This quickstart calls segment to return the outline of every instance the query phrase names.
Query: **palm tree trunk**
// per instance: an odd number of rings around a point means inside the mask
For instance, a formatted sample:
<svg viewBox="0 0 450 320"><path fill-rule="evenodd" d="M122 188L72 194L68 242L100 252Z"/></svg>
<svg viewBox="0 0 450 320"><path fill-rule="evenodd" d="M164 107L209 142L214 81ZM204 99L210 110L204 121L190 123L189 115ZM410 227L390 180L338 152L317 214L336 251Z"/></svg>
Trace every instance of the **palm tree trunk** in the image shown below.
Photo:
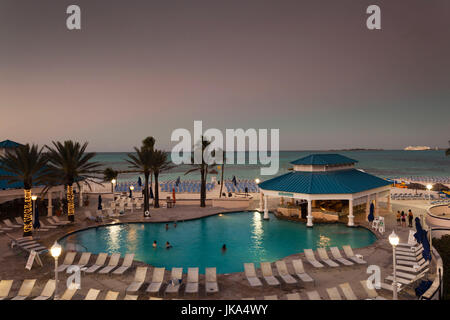
<svg viewBox="0 0 450 320"><path fill-rule="evenodd" d="M75 212L74 198L73 187L70 183L68 186L67 184L67 207L68 205L67 212L68 220L72 222L76 221L75 220L74 216Z"/></svg>
<svg viewBox="0 0 450 320"><path fill-rule="evenodd" d="M154 172L155 181L154 198L154 206L155 208L159 208L159 184L158 180L159 174L160 173Z"/></svg>
<svg viewBox="0 0 450 320"><path fill-rule="evenodd" d="M221 198L222 194L223 187L224 181L224 163L225 165L224 161L222 165L221 176L221 184L219 198Z"/></svg>
<svg viewBox="0 0 450 320"><path fill-rule="evenodd" d="M206 164L201 170L201 196L200 194L201 199L200 203L200 207L205 207L206 205L205 201L206 199L206 172L205 172L207 169Z"/></svg>
<svg viewBox="0 0 450 320"><path fill-rule="evenodd" d="M144 196L144 215L146 211L149 211L149 173L144 173L145 179Z"/></svg>
<svg viewBox="0 0 450 320"><path fill-rule="evenodd" d="M32 234L32 213L33 215L32 208L31 189L24 189L24 214L23 219L24 223L23 236L31 236Z"/></svg>

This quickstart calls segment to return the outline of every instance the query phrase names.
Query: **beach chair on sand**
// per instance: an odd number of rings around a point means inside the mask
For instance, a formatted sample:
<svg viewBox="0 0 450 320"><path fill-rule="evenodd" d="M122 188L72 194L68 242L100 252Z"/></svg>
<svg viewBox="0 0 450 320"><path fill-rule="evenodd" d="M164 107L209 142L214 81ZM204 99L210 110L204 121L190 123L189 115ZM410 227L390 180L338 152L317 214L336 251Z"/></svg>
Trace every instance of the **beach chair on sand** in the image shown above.
<svg viewBox="0 0 450 320"><path fill-rule="evenodd" d="M130 253L125 255L124 260L122 266L121 266L112 273L114 274L122 274L131 267L134 259L134 253Z"/></svg>
<svg viewBox="0 0 450 320"><path fill-rule="evenodd" d="M212 268L206 268L205 271L205 293L215 293L219 291L217 280L216 268L214 267Z"/></svg>
<svg viewBox="0 0 450 320"><path fill-rule="evenodd" d="M145 281L146 276L148 268L149 267L137 267L134 280L128 287L126 290L128 292L135 292L139 290Z"/></svg>
<svg viewBox="0 0 450 320"><path fill-rule="evenodd" d="M370 289L367 284L367 280L361 280L360 282L361 284L368 296L368 299L382 300L386 300L386 299L380 296L375 289L375 288Z"/></svg>
<svg viewBox="0 0 450 320"><path fill-rule="evenodd" d="M123 300L138 300L138 295L132 295L126 294Z"/></svg>
<svg viewBox="0 0 450 320"><path fill-rule="evenodd" d="M63 294L59 299L62 300L71 300L78 289L76 288L67 288Z"/></svg>
<svg viewBox="0 0 450 320"><path fill-rule="evenodd" d="M79 267L77 268L82 268L88 264L91 256L91 253L89 252L83 252L77 264L72 265L75 266ZM67 268L67 273L69 273L69 268Z"/></svg>
<svg viewBox="0 0 450 320"><path fill-rule="evenodd" d="M317 291L310 291L306 292L307 295L309 300L322 300L322 299Z"/></svg>
<svg viewBox="0 0 450 320"><path fill-rule="evenodd" d="M94 265L90 266L85 272L86 273L93 273L104 266L105 263L108 256L107 253L100 253L97 257L97 259Z"/></svg>
<svg viewBox="0 0 450 320"><path fill-rule="evenodd" d="M198 295L199 279L199 268L195 267L197 268L188 268L187 280L185 290L185 294L188 293L197 293Z"/></svg>
<svg viewBox="0 0 450 320"><path fill-rule="evenodd" d="M338 291L336 287L331 287L333 288L327 288L326 290L331 301L332 300L342 300L342 298Z"/></svg>
<svg viewBox="0 0 450 320"><path fill-rule="evenodd" d="M25 280L24 280L21 286L17 295L13 298L10 300L24 300L29 296L30 296L36 282L36 279L27 279Z"/></svg>
<svg viewBox="0 0 450 320"><path fill-rule="evenodd" d="M345 296L347 300L358 300L351 287L349 283L347 282L339 285Z"/></svg>
<svg viewBox="0 0 450 320"><path fill-rule="evenodd" d="M260 265L263 277L267 283L268 284L271 286L281 285L279 281L274 277L271 266L270 262L261 262Z"/></svg>
<svg viewBox="0 0 450 320"><path fill-rule="evenodd" d="M117 300L119 293L120 292L113 291L109 290L111 291L108 291L104 299L105 300Z"/></svg>
<svg viewBox="0 0 450 320"><path fill-rule="evenodd" d="M98 274L107 274L117 267L120 259L120 253L113 253L110 258L109 262L107 266L98 271Z"/></svg>
<svg viewBox="0 0 450 320"><path fill-rule="evenodd" d="M283 281L287 284L297 284L297 281L288 271L285 261L281 260L275 262L276 267L279 275Z"/></svg>
<svg viewBox="0 0 450 320"><path fill-rule="evenodd" d="M4 299L8 298L13 282L13 280L1 280L0 283L0 300L4 300Z"/></svg>
<svg viewBox="0 0 450 320"><path fill-rule="evenodd" d="M319 255L320 260L328 265L328 266L333 267L339 267L339 264L338 264L330 259L329 258L325 248L318 248L317 251Z"/></svg>
<svg viewBox="0 0 450 320"><path fill-rule="evenodd" d="M155 268L154 267L153 272L152 280L146 291L152 293L159 293L164 277L165 268Z"/></svg>
<svg viewBox="0 0 450 320"><path fill-rule="evenodd" d="M33 299L34 300L48 300L54 294L55 288L55 280L53 279L49 279L42 292L41 295Z"/></svg>
<svg viewBox="0 0 450 320"><path fill-rule="evenodd" d="M96 289L92 289L92 288L88 291L87 295L86 295L84 300L97 300L97 298L100 292L100 290Z"/></svg>
<svg viewBox="0 0 450 320"><path fill-rule="evenodd" d="M301 300L299 293L288 293L290 294L286 294L287 301L288 300Z"/></svg>
<svg viewBox="0 0 450 320"><path fill-rule="evenodd" d="M314 282L314 279L305 272L302 260L300 259L295 259L297 260L292 260L292 262L296 275L304 282Z"/></svg>
<svg viewBox="0 0 450 320"><path fill-rule="evenodd" d="M264 300L278 300L278 299L277 295L267 295L269 296L264 296Z"/></svg>
<svg viewBox="0 0 450 320"><path fill-rule="evenodd" d="M67 252L64 260L62 265L61 263L60 267L59 265L57 271L60 272L64 271L65 270L71 265L72 265L76 255L76 252L74 251L70 251L68 252Z"/></svg>
<svg viewBox="0 0 450 320"><path fill-rule="evenodd" d="M358 257L354 254L350 245L345 245L341 248L343 248L344 252L348 259L349 259L359 264L367 264L367 262L361 258Z"/></svg>
<svg viewBox="0 0 450 320"><path fill-rule="evenodd" d="M171 279L165 289L164 294L170 293L170 294L174 293L178 293L180 288L182 284L182 280L183 268L177 268L173 267L172 270L171 275Z"/></svg>
<svg viewBox="0 0 450 320"><path fill-rule="evenodd" d="M255 287L262 286L262 283L258 277L257 277L255 268L253 263L244 263L244 267L245 275L250 285L250 286Z"/></svg>
<svg viewBox="0 0 450 320"><path fill-rule="evenodd" d="M339 247L331 247L330 250L332 255L335 260L343 264L344 265L349 266L354 265L354 263L342 257L342 256L338 248Z"/></svg>
<svg viewBox="0 0 450 320"><path fill-rule="evenodd" d="M304 249L304 252L306 260L313 266L316 268L323 268L324 266L324 265L317 261L314 255L314 252L310 249Z"/></svg>

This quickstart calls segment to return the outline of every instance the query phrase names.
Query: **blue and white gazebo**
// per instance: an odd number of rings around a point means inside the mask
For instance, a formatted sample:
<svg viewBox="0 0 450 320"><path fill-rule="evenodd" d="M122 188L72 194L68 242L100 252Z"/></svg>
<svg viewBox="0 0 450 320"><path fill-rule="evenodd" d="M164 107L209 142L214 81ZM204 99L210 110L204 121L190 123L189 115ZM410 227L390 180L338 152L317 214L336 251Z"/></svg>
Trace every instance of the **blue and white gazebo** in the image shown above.
<svg viewBox="0 0 450 320"><path fill-rule="evenodd" d="M357 205L366 204L366 215L368 214L371 201L373 201L377 212L377 204L380 198L387 197L386 203L389 208L390 204L390 194L391 182L385 180L357 169L356 170L355 165L358 161L338 154L312 154L292 162L293 166L293 171L263 182L259 184L260 192L260 211L264 210L264 219L269 219L267 202L269 197L283 197L307 201L307 227L313 227L313 202L316 200L337 200L348 201L349 208L348 217L348 226L354 226L354 221L353 208Z"/></svg>

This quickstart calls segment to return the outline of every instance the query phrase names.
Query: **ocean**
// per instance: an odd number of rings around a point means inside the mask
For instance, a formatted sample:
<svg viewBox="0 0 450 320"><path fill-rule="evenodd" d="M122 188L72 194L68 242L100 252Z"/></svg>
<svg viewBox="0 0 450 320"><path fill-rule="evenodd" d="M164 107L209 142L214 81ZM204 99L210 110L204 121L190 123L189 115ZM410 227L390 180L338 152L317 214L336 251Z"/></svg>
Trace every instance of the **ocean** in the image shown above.
<svg viewBox="0 0 450 320"><path fill-rule="evenodd" d="M408 176L421 177L419 176L450 177L450 157L445 157L445 151L441 150L415 151L393 150L359 150L357 151L280 151L279 156L279 170L277 174L272 176L261 176L260 169L261 165L243 164L225 165L224 175L226 179L231 179L234 175L238 179L250 179L261 178L265 180L269 179L275 176L287 173L292 166L290 162L313 153L338 153L359 161L356 165L357 169L362 169L366 172L385 178L395 178ZM127 153L120 152L114 153L103 153L98 153L94 159L102 163L104 167L111 167L116 170L129 170L128 164L125 160L127 157ZM160 181L173 180L180 176L181 180L199 180L201 176L197 173L191 173L185 176L185 172L192 167L188 165L181 165L166 173L160 174ZM118 181L132 181L138 178L138 174L119 174ZM245 152L247 161L249 153ZM218 178L220 181L220 171L219 169Z"/></svg>

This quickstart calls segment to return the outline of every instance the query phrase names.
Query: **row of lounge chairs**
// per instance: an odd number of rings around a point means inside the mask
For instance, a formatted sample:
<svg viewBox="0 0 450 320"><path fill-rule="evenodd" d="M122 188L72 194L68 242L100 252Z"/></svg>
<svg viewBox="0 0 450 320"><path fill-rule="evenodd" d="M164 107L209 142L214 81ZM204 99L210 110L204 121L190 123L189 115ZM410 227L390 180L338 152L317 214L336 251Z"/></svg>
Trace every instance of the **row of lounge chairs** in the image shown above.
<svg viewBox="0 0 450 320"><path fill-rule="evenodd" d="M316 268L323 268L324 264L330 267L339 267L341 264L345 266L351 266L355 264L364 264L368 263L359 256L355 255L352 249L348 244L342 247L345 254L347 258L344 258L337 247L331 247L330 250L332 256L334 260L330 259L325 248L318 248L317 251L320 260L317 260L314 254L313 250L309 249L304 250L306 261Z"/></svg>
<svg viewBox="0 0 450 320"><path fill-rule="evenodd" d="M12 238L9 234L5 234L11 239L11 247L14 248L18 248L28 252L34 251L38 254L48 251L48 248L39 243L30 236L18 238Z"/></svg>
<svg viewBox="0 0 450 320"><path fill-rule="evenodd" d="M108 257L108 253L100 253L97 258L94 264L87 267L91 256L91 252L86 252L82 253L77 264L73 264L77 253L78 252L72 251L67 252L63 262L58 268L58 273L67 270L68 274L71 270L70 266L76 266L80 268L87 268L82 271L89 274L97 272L99 274L110 274L121 275L131 267L134 260L134 253L129 253L125 255L123 262L119 267L120 253L113 253L110 257L108 264L105 263Z"/></svg>
<svg viewBox="0 0 450 320"><path fill-rule="evenodd" d="M65 226L70 224L72 222L65 220L61 220L56 216L52 216L47 218L47 223L48 221L49 225L46 225L43 220L40 220L40 223L41 227L38 231L49 231L50 229L54 229L61 226ZM5 219L3 220L4 226L0 226L0 231L2 231L6 232L13 231L23 228L24 223L22 218L20 217L15 217L16 223L14 223L9 219Z"/></svg>
<svg viewBox="0 0 450 320"><path fill-rule="evenodd" d="M306 292L306 298L310 300L358 300L362 299L371 300L386 300L381 296L380 296L376 290L367 286L367 280L361 280L360 283L366 293L365 297L358 298L354 292L351 286L348 282L340 284L338 290L338 287L326 288L327 298L325 295L321 296L317 290L309 291ZM291 300L302 300L300 293L296 292L287 294L283 297L279 297L282 299ZM265 300L279 300L278 295L270 295L262 297ZM244 298L241 300L257 300L254 298Z"/></svg>
<svg viewBox="0 0 450 320"><path fill-rule="evenodd" d="M153 269L152 278L145 291L151 293L159 295L164 281L165 267L157 267ZM170 279L166 284L168 284L164 290L164 294L169 293L178 293L183 283L183 268L172 268ZM199 288L199 267L188 268L188 270L184 293L198 294ZM219 289L217 281L216 268L205 268L205 290L206 294L211 293L215 293L219 291ZM128 292L135 292L139 291L146 281L146 278L148 267L137 267L134 281L130 284L126 290Z"/></svg>

